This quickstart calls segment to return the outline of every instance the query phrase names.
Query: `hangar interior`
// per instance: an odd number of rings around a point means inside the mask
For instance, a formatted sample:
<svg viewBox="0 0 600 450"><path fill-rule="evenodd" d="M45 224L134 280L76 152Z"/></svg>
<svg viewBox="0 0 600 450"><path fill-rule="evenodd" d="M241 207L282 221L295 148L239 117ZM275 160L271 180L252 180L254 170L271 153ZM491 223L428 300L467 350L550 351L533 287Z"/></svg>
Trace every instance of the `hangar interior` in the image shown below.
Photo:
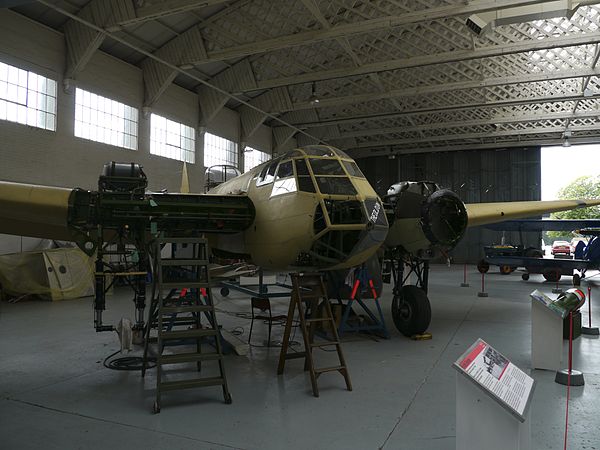
<svg viewBox="0 0 600 450"><path fill-rule="evenodd" d="M0 181L73 189L96 190L103 165L110 161L139 163L147 176L149 192L180 192L184 175L192 193L205 193L207 167L226 163L244 172L273 158L291 156L295 148L321 144L342 149L341 163L353 158L376 193L383 198L392 184L402 181L432 181L453 192L465 203L541 200L541 147L551 145L595 144L600 140L599 111L600 4L594 1L270 0L8 0L0 10ZM456 373L451 365L478 337L487 341L537 382L530 408L530 448L563 448L566 391L548 370L531 370L531 291L572 288L570 276L550 284L539 274L527 281L490 272L483 288L475 264L483 257L483 246L501 241L502 233L475 226L446 254L432 260L428 294L432 311L429 340L409 340L394 327L392 286L385 283L379 300L391 339L347 332L341 337L354 390L347 392L339 374L319 377L320 398L312 398L309 377L298 362L289 362L284 375L276 375L284 322L275 322L270 347L266 323L257 322L248 354L224 357L233 404L225 404L212 388L188 390L167 395L161 414L151 415L157 376L152 369L143 380L137 372L107 370L101 362L120 347L115 333L94 333L90 295L81 299L49 302L33 298L0 302L0 438L8 448L124 448L139 444L151 448L370 448L433 449L460 448L456 423ZM599 340L582 335L573 342L576 367L584 372L586 385L570 389L569 448L592 448L600 446L598 427ZM213 290L219 324L245 342L251 325L249 294ZM10 198L0 212L0 237L0 257L43 249L49 230L38 224L29 236L20 236L20 223L8 223ZM107 323L133 314L130 289L120 285L107 298ZM541 234L506 232L507 240L538 248ZM271 299L273 309L285 315L289 297ZM582 290L595 289L599 283L590 274L582 283ZM273 271L279 281L289 283L288 270ZM291 349L301 340L295 326Z"/></svg>

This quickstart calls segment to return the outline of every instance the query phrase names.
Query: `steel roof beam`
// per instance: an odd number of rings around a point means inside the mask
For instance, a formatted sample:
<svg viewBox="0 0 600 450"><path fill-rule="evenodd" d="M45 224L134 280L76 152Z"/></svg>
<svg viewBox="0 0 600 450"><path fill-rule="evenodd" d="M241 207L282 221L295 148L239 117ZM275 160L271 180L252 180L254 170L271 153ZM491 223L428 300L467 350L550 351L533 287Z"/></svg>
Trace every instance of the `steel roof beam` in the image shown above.
<svg viewBox="0 0 600 450"><path fill-rule="evenodd" d="M544 3L544 1L530 1L498 0L496 1L474 1L467 4L445 6L412 12L407 12L400 15L389 16L352 23L333 26L329 28L302 32L293 34L240 45L209 53L207 59L190 60L189 64L203 64L209 62L221 61L298 46L316 43L322 41L388 29L416 23L436 20L450 17L465 16L477 13Z"/></svg>
<svg viewBox="0 0 600 450"><path fill-rule="evenodd" d="M416 132L459 127L482 126L493 124L507 124L516 123L535 122L570 119L593 118L598 117L598 111L593 111L577 112L568 111L564 112L540 114L540 113L521 114L513 116L497 117L491 117L483 119L452 122L438 122L434 124L367 129L348 132L340 132L336 135L322 134L321 138L330 140L369 136L384 134L408 132ZM425 135L424 139L428 139Z"/></svg>
<svg viewBox="0 0 600 450"><path fill-rule="evenodd" d="M316 108L331 107L383 99L402 98L418 96L451 91L528 83L565 79L600 76L600 68L594 68L590 69L569 70L546 73L532 73L532 74L490 78L483 80L475 80L455 82L431 85L427 86L418 86L388 91L380 94L372 93L358 94L340 97L326 98L321 98L318 104L311 104L308 102L297 102L292 105L294 110L298 110Z"/></svg>
<svg viewBox="0 0 600 450"><path fill-rule="evenodd" d="M71 80L75 78L85 67L95 52L103 42L105 35L77 21L71 19L65 25L65 40L67 52L66 66L64 76L65 88L69 86ZM136 15L132 0L121 1L117 0L93 0L88 3L78 12L77 16L100 27L109 26L121 20L126 20Z"/></svg>
<svg viewBox="0 0 600 450"><path fill-rule="evenodd" d="M483 132L465 133L434 136L429 136L425 138L413 139L415 138L387 140L375 142L356 143L356 148L368 148L399 145L412 145L417 144L428 145L432 143L443 141L462 140L468 140L501 137L508 137L535 134L562 133L564 130L564 126L554 126L550 127L538 127L519 130L506 130L490 132ZM598 125L583 125L570 128L573 132L582 131L597 131L600 135L600 130Z"/></svg>
<svg viewBox="0 0 600 450"><path fill-rule="evenodd" d="M392 148L386 149L344 149L354 158L379 157L383 156L438 152L473 150L499 149L519 147L526 147L549 146L561 145L564 140L560 137L554 138L536 139L531 141L525 140L512 141L489 143L483 143L448 145L424 148L422 146L397 149ZM572 145L581 144L598 144L598 137L590 136L569 139Z"/></svg>
<svg viewBox="0 0 600 450"><path fill-rule="evenodd" d="M390 119L418 114L443 112L462 111L460 110L488 107L500 107L544 103L561 102L582 100L596 98L600 98L600 96L585 96L580 93L575 94L556 96L540 96L524 98L518 98L503 100L474 102L441 106L410 109L401 112L356 116L331 120L307 122L295 122L294 125L303 129L315 128L373 120L379 120Z"/></svg>
<svg viewBox="0 0 600 450"><path fill-rule="evenodd" d="M231 0L147 0L143 2L135 2L143 5L136 8L134 16L120 20L105 29L112 32L121 30L123 28L141 24L148 21L205 7L213 6L225 3L231 2Z"/></svg>
<svg viewBox="0 0 600 450"><path fill-rule="evenodd" d="M600 43L600 32L593 32L580 35L570 35L553 38L537 39L521 42L504 44L471 50L461 50L371 63L356 67L349 67L319 71L298 75L264 80L258 83L257 89L265 89L282 86L306 83L331 79L362 75L372 73L419 67L507 55L533 51Z"/></svg>

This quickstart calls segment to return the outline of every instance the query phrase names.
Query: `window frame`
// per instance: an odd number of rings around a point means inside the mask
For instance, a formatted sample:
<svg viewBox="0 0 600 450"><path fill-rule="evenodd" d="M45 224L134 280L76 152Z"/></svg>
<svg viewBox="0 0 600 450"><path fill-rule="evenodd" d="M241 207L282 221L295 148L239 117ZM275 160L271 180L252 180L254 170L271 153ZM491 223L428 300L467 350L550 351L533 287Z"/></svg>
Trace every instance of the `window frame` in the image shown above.
<svg viewBox="0 0 600 450"><path fill-rule="evenodd" d="M73 119L75 137L124 149L137 151L139 142L139 112L137 108L118 101L78 87L75 92L75 113Z"/></svg>
<svg viewBox="0 0 600 450"><path fill-rule="evenodd" d="M24 125L55 132L57 125L57 114L58 94L57 81L33 71L21 68L0 60L0 120Z"/></svg>

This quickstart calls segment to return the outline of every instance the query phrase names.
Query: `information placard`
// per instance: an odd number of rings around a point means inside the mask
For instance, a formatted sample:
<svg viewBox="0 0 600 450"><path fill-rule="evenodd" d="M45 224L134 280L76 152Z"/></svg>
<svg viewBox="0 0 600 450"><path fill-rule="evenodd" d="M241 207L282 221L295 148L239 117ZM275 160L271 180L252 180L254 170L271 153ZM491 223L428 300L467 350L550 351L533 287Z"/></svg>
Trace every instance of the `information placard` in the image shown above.
<svg viewBox="0 0 600 450"><path fill-rule="evenodd" d="M473 382L523 423L528 409L535 385L535 381L482 339L478 339L452 366Z"/></svg>

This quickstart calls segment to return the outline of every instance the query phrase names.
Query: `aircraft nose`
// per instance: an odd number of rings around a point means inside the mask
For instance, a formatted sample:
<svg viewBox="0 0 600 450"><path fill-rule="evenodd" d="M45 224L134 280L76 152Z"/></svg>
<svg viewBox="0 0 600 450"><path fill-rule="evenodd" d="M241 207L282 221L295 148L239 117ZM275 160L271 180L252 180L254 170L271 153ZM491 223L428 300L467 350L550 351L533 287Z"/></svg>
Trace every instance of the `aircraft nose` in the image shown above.
<svg viewBox="0 0 600 450"><path fill-rule="evenodd" d="M315 238L311 253L316 263L322 267L334 265L344 264L350 261L360 265L363 257L369 257L383 242L387 234L388 226L387 219L380 201L376 197L362 201L357 199L349 200L326 200L316 208L314 222Z"/></svg>

